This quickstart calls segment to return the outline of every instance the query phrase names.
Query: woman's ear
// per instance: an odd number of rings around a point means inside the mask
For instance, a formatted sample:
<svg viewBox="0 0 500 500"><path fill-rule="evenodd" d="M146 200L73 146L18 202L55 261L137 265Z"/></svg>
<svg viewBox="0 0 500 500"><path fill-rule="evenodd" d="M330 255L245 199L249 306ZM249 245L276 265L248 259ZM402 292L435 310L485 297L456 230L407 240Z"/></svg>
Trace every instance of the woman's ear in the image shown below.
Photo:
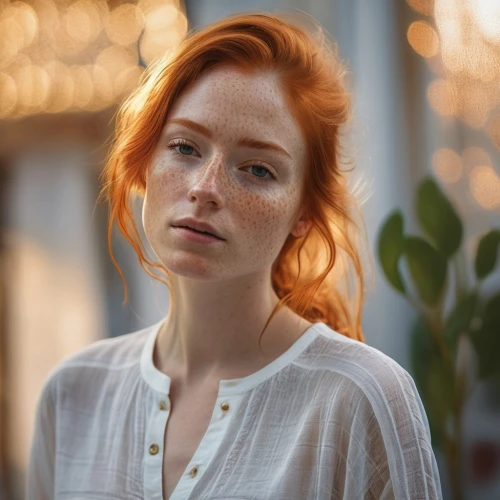
<svg viewBox="0 0 500 500"><path fill-rule="evenodd" d="M304 235L309 229L311 226L311 221L300 218L295 224L291 231L291 235L292 234L296 237L300 237Z"/></svg>

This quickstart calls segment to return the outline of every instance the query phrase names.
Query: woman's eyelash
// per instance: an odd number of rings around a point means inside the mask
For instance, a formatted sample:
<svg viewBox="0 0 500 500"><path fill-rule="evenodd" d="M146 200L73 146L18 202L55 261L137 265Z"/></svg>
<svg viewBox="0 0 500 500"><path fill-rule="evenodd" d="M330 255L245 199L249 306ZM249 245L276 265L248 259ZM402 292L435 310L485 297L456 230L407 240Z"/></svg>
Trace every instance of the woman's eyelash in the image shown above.
<svg viewBox="0 0 500 500"><path fill-rule="evenodd" d="M170 149L174 149L179 146L185 145L186 146L192 147L194 150L194 147L186 141L181 139L178 140L174 141L172 141L167 147ZM264 165L263 164L255 163L257 164L250 165L245 168L249 168L256 166L254 167L264 168L270 175L273 179L277 179L276 178L273 172ZM253 176L254 177L261 180L266 181L270 180L268 177L267 179L263 177ZM183 156L191 156L189 155L184 155L181 153L177 153Z"/></svg>

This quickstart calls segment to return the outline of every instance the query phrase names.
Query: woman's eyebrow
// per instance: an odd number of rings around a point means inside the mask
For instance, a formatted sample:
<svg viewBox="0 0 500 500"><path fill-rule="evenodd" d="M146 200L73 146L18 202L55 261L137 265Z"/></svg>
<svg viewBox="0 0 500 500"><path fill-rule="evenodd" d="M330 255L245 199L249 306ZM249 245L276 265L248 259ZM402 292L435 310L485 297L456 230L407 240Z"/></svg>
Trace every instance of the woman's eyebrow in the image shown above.
<svg viewBox="0 0 500 500"><path fill-rule="evenodd" d="M286 156L291 159L291 155L283 148L274 142L263 141L251 138L242 138L238 141L237 146L241 146L277 152ZM167 121L167 126L171 124L178 124L190 129L212 140L213 136L210 130L203 125L186 118L172 118Z"/></svg>

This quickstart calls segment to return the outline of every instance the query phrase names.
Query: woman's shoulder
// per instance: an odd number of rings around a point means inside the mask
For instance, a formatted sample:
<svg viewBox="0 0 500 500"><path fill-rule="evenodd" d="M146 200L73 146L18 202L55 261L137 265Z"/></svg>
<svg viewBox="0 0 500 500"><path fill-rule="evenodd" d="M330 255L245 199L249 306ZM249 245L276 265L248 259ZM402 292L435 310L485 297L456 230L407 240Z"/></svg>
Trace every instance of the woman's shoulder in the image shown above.
<svg viewBox="0 0 500 500"><path fill-rule="evenodd" d="M321 328L322 335L317 338L314 356L310 358L310 366L316 365L331 373L329 381L332 384L321 384L332 387L338 397L338 387L343 387L342 396L359 418L370 422L374 416L387 440L387 445L397 447L397 443L388 443L393 438L404 438L404 433L412 429L413 433L424 436L430 443L430 431L423 403L414 380L408 371L392 358L374 347L359 341L348 338L323 324Z"/></svg>
<svg viewBox="0 0 500 500"><path fill-rule="evenodd" d="M354 439L349 439L346 454L350 469L356 471L367 471L366 464L375 464L377 474L356 474L349 476L353 482L363 481L377 498L383 497L382 490L393 498L416 498L423 495L427 498L442 499L439 473L433 452L429 423L423 404L413 378L398 362L379 350L367 344L346 337L327 326L323 325L314 345L315 352L306 365L323 367L329 374L328 383L321 384L328 390L330 408L335 407L339 413L334 417ZM379 483L380 491L374 493ZM376 477L377 484L371 481Z"/></svg>
<svg viewBox="0 0 500 500"><path fill-rule="evenodd" d="M328 360L331 367L336 370L343 370L346 374L361 373L377 373L383 376L395 373L409 375L407 371L394 359L378 349L366 343L353 339L342 334L333 329L325 323L314 324L319 334L314 345L314 356L320 355L323 359Z"/></svg>
<svg viewBox="0 0 500 500"><path fill-rule="evenodd" d="M407 370L391 357L374 347L341 334L323 323L317 326L320 334L317 338L312 350L309 351L309 364L312 369L320 368L336 377L341 376L348 379L360 389L358 393L366 396L374 406L385 406L391 394L401 393L399 394L409 393L413 395L416 390L414 380Z"/></svg>
<svg viewBox="0 0 500 500"><path fill-rule="evenodd" d="M155 325L117 336L97 340L65 357L49 371L42 388L42 394L49 394L55 399L57 393L69 388L73 389L78 386L83 386L82 382L91 380L103 383L105 379L109 380L115 374L117 378L123 380L123 372L132 370L139 365L141 357L146 341L153 332ZM99 383L93 383L92 387L98 387Z"/></svg>

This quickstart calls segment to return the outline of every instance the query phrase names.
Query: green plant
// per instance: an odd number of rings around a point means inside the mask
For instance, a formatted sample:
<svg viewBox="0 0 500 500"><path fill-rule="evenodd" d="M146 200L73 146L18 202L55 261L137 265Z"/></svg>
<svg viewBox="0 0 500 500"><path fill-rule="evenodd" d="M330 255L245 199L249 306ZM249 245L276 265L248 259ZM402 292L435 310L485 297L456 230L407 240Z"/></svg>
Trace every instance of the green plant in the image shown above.
<svg viewBox="0 0 500 500"><path fill-rule="evenodd" d="M464 405L477 382L488 381L499 387L500 375L500 291L486 298L480 289L484 279L494 271L500 242L500 229L492 229L479 239L474 258L474 284L468 284L466 254L462 246L463 224L455 209L432 178L426 178L417 189L417 217L425 237L405 234L403 216L399 210L392 212L383 224L378 236L378 257L385 276L391 285L420 312L411 332L411 363L414 378L425 407L430 427L433 446L442 450L446 459L453 497L460 500L462 489L460 485L461 427ZM452 309L445 316L444 301L450 292L452 295ZM406 264L408 279L401 272L402 263ZM476 375L472 369L473 364L476 368Z"/></svg>

